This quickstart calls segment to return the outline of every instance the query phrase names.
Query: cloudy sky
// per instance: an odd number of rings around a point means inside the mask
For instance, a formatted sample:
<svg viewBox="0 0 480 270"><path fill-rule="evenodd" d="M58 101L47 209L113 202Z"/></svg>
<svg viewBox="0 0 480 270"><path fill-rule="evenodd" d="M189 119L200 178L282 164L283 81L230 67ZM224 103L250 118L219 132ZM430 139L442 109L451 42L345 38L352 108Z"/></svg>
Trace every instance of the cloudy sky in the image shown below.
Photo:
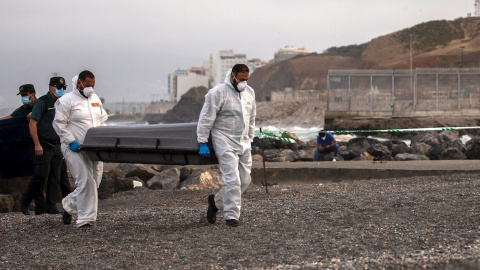
<svg viewBox="0 0 480 270"><path fill-rule="evenodd" d="M72 77L85 69L91 70L96 76L96 92L108 102L134 101L149 102L155 94L157 98L167 98L167 74L177 70L203 65L210 53L232 48L236 53L244 53L250 58L272 59L275 51L287 45L306 48L310 51L321 52L330 47L365 43L374 38L428 21L441 19L452 20L474 12L474 0L310 0L241 0L237 1L215 0L133 0L84 0L80 1L58 0L0 0L0 108L15 108L21 105L20 98L16 94L20 85L27 83L34 83L38 96L47 93L49 78L56 72L65 78L70 86Z"/></svg>

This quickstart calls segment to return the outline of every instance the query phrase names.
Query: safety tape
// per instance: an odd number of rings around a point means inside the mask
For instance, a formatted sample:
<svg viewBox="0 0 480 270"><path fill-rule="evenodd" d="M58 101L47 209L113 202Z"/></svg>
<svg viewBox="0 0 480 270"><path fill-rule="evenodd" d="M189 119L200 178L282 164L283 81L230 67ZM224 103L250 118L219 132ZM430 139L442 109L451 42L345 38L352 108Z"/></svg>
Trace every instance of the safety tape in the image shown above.
<svg viewBox="0 0 480 270"><path fill-rule="evenodd" d="M451 127L429 128L421 128L399 129L393 129L371 130L338 130L328 131L324 130L304 132L300 132L278 131L262 131L260 134L264 136L266 135L283 134L287 134L291 133L298 134L311 134L321 132L328 132L334 134L357 133L379 133L384 132L388 133L409 132L418 132L441 131L461 130L476 129L480 129L480 125L475 127Z"/></svg>
<svg viewBox="0 0 480 270"><path fill-rule="evenodd" d="M276 140L284 141L290 143L296 143L296 141L292 139L288 138L277 137L273 136L266 135L264 134L260 134L259 138L261 139L262 138L266 138Z"/></svg>

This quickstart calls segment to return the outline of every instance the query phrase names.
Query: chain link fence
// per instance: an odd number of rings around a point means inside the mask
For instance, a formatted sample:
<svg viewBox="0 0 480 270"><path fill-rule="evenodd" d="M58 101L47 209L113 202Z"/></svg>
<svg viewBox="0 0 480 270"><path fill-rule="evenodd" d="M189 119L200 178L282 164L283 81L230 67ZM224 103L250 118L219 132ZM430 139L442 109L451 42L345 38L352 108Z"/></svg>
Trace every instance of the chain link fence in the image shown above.
<svg viewBox="0 0 480 270"><path fill-rule="evenodd" d="M327 78L327 111L389 111L393 112L398 111L441 111L473 109L480 109L480 68L469 68L451 69L437 68L431 69L420 68L413 70L329 70Z"/></svg>

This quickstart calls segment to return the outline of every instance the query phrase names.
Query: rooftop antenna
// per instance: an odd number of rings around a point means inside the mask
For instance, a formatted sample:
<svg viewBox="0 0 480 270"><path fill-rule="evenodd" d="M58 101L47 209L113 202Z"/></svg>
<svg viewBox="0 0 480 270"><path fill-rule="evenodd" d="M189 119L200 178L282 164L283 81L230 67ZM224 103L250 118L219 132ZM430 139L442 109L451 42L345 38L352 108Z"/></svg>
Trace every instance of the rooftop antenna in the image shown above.
<svg viewBox="0 0 480 270"><path fill-rule="evenodd" d="M480 17L480 0L475 0L475 17Z"/></svg>

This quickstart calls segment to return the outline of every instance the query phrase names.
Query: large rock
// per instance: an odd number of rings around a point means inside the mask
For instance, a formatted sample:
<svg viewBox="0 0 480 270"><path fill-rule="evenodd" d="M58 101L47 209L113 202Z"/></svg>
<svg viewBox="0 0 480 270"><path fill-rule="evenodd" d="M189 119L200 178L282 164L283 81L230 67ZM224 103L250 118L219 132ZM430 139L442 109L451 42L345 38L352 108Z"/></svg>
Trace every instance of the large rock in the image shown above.
<svg viewBox="0 0 480 270"><path fill-rule="evenodd" d="M467 144L466 155L468 158L469 159L480 159L480 137L475 137L468 141Z"/></svg>
<svg viewBox="0 0 480 270"><path fill-rule="evenodd" d="M176 189L179 187L180 181L180 170L176 168L172 168L174 169L168 169L161 172L153 177L149 180L148 180L146 184L147 188L154 190L157 189Z"/></svg>
<svg viewBox="0 0 480 270"><path fill-rule="evenodd" d="M461 152L461 151L454 147L453 147L445 149L439 156L439 159L442 160L463 160L467 159L467 156Z"/></svg>
<svg viewBox="0 0 480 270"><path fill-rule="evenodd" d="M395 161L401 161L418 160L428 160L428 158L427 157L423 155L419 155L407 153L402 153L404 154L397 154L395 157Z"/></svg>
<svg viewBox="0 0 480 270"><path fill-rule="evenodd" d="M400 140L394 139L395 140L391 140L387 141L381 143L386 146L387 146L390 151L392 156L395 156L400 153L408 153L410 150L407 144L404 142Z"/></svg>
<svg viewBox="0 0 480 270"><path fill-rule="evenodd" d="M427 157L431 160L439 160L440 158L441 153L448 148L443 145L433 145L427 153Z"/></svg>
<svg viewBox="0 0 480 270"><path fill-rule="evenodd" d="M14 208L14 201L12 196L10 195L0 194L0 213L5 213L12 212Z"/></svg>
<svg viewBox="0 0 480 270"><path fill-rule="evenodd" d="M180 189L196 190L207 189L217 189L221 187L223 182L221 175L219 171L213 170L197 169L193 169L191 175L184 181L180 185Z"/></svg>
<svg viewBox="0 0 480 270"><path fill-rule="evenodd" d="M377 140L373 139L364 137L357 137L359 138L354 138L348 141L347 145L347 149L345 150L340 149L340 155L346 160L353 160L357 157L364 153L370 146L381 143Z"/></svg>
<svg viewBox="0 0 480 270"><path fill-rule="evenodd" d="M15 199L23 193L29 184L30 180L31 180L32 176L24 176L26 177L6 178L0 178L0 190L1 188L3 194L7 194L12 195Z"/></svg>
<svg viewBox="0 0 480 270"><path fill-rule="evenodd" d="M410 149L410 153L412 154L423 155L427 156L428 152L432 147L431 145L421 142L417 142L419 143L415 143L411 144Z"/></svg>
<svg viewBox="0 0 480 270"><path fill-rule="evenodd" d="M314 149L310 149L312 150L298 150L294 151L294 153L289 156L286 157L286 160L295 162L296 161L313 161L313 153Z"/></svg>
<svg viewBox="0 0 480 270"><path fill-rule="evenodd" d="M133 190L134 186L133 179L118 178L114 178L110 177L109 173L104 173L102 179L102 180L98 189L98 198L101 199L105 199L111 196L112 194L123 191Z"/></svg>
<svg viewBox="0 0 480 270"><path fill-rule="evenodd" d="M138 177L144 181L148 181L150 178L154 177L157 173L158 172L141 164L136 164L122 163L117 166L117 169L119 169L124 173L126 178L133 177Z"/></svg>
<svg viewBox="0 0 480 270"><path fill-rule="evenodd" d="M443 144L448 143L455 142L453 141L459 140L459 132L457 131L452 130L450 131L443 131L438 134L439 141Z"/></svg>
<svg viewBox="0 0 480 270"><path fill-rule="evenodd" d="M415 136L411 139L411 144L418 143L424 143L432 146L439 145L441 141L440 140L439 135L435 132L426 132Z"/></svg>
<svg viewBox="0 0 480 270"><path fill-rule="evenodd" d="M390 149L386 146L382 144L374 144L367 148L366 151L367 152L374 157L381 157L387 155L391 155L391 153Z"/></svg>

